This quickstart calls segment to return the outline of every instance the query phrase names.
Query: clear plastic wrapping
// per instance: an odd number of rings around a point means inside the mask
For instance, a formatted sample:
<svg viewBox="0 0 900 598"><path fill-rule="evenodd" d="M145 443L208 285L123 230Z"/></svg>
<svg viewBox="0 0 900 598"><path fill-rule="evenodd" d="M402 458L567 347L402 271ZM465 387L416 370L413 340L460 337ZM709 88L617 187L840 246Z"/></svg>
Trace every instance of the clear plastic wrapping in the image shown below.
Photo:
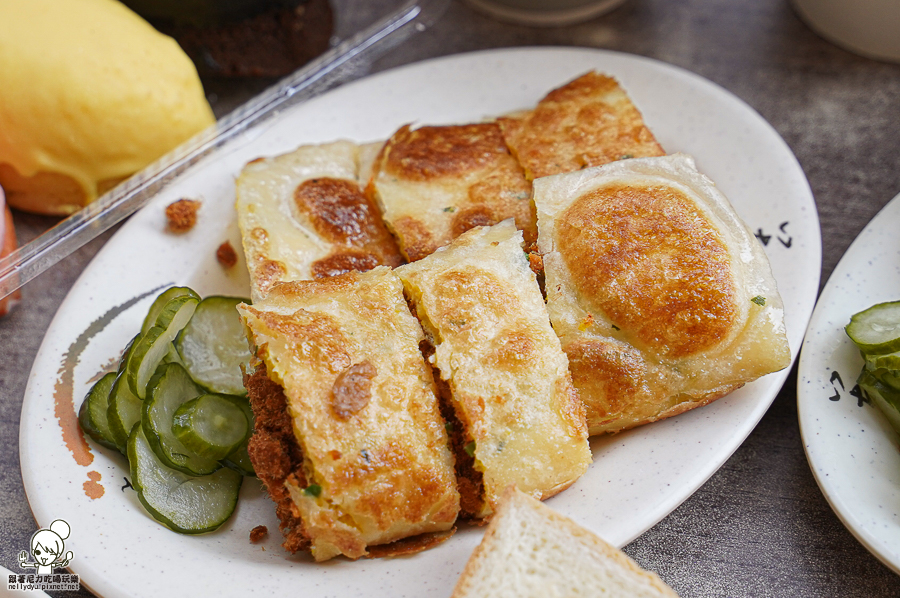
<svg viewBox="0 0 900 598"><path fill-rule="evenodd" d="M6 296L148 203L153 197L205 157L222 150L241 134L268 121L284 110L318 95L336 86L364 75L374 59L403 42L412 34L423 30L441 15L450 0L414 0L398 1L383 14L376 14L378 8L384 10L384 3L362 5L352 0L333 1L337 17L337 33L335 42L329 51L238 108L209 128L131 177L92 203L0 261L0 297ZM351 11L342 9L341 4L353 5L352 18L347 18Z"/></svg>

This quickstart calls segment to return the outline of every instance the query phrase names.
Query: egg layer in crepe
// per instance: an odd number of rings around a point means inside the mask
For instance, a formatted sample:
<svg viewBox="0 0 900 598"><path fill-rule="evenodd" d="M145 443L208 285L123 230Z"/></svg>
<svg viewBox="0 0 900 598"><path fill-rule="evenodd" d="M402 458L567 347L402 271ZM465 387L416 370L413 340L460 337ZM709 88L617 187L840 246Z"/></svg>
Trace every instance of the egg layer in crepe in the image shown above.
<svg viewBox="0 0 900 598"><path fill-rule="evenodd" d="M583 409L571 384L566 357L551 326L541 292L522 248L522 234L509 219L492 227L480 227L463 234L446 247L418 261L396 269L435 350L431 360L438 371L461 429L455 430L466 453L473 461L474 470L481 475L482 496L475 506L466 494L465 481L473 481L471 475L459 475L465 510L479 518L490 514L506 487L513 485L536 498L546 498L568 487L584 473L591 460ZM458 462L466 460L465 455L457 455Z"/></svg>
<svg viewBox="0 0 900 598"><path fill-rule="evenodd" d="M576 171L586 167L597 166L625 158L661 156L665 153L644 123L641 114L615 79L595 72L590 72L549 93L533 110L498 119L506 143L523 167L529 180L554 174Z"/></svg>
<svg viewBox="0 0 900 598"><path fill-rule="evenodd" d="M692 159L682 154L667 157L624 160L604 166L536 180L535 191L539 229L539 247L545 268L547 300L551 320L569 358L573 381L586 408L590 433L613 432L671 416L712 401L761 376L790 365L790 356L783 320L782 303L764 250L713 183L697 171Z"/></svg>
<svg viewBox="0 0 900 598"><path fill-rule="evenodd" d="M339 141L328 144L301 147L290 153L270 158L261 158L246 165L236 183L238 221L251 280L251 296L254 301L262 297L275 282L319 278L351 271L366 271L378 265L396 266L402 263L402 258L376 207L363 193L367 177L367 158L370 148L347 141Z"/></svg>
<svg viewBox="0 0 900 598"><path fill-rule="evenodd" d="M509 218L514 218L517 226L525 232L526 243L531 244L536 240L536 227L530 187L521 168L509 152L496 123L487 123L446 126L401 127L386 143L374 165L370 191L380 205L385 220L393 231L403 252L409 261L418 260L475 226L491 225Z"/></svg>
<svg viewBox="0 0 900 598"><path fill-rule="evenodd" d="M402 284L389 268L378 267L365 273L354 272L319 280L275 284L265 298L251 306L238 307L268 378L283 390L286 407L303 464L299 474L289 475L282 482L291 499L290 512L309 539L314 558L321 561L340 554L355 558L368 554L368 548L412 536L450 530L460 509L453 460L435 392L432 374L418 348L425 336L403 297ZM265 461L251 439L250 455L256 465L266 468ZM255 408L259 402L250 384L248 389ZM258 427L266 424L256 412ZM279 487L268 491L278 497Z"/></svg>

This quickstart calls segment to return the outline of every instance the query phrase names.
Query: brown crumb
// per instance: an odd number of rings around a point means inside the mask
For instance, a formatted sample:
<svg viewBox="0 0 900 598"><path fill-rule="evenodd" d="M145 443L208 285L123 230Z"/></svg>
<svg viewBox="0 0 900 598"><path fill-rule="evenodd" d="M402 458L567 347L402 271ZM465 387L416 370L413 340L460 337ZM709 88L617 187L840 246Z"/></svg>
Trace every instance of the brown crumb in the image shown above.
<svg viewBox="0 0 900 598"><path fill-rule="evenodd" d="M260 541L268 535L268 528L264 525L259 525L250 530L250 541L255 543Z"/></svg>
<svg viewBox="0 0 900 598"><path fill-rule="evenodd" d="M168 205L165 211L169 230L176 233L183 233L192 229L195 225L197 221L197 212L200 208L201 202L196 200L186 199L180 199Z"/></svg>
<svg viewBox="0 0 900 598"><path fill-rule="evenodd" d="M221 266L226 269L232 268L237 262L237 254L230 242L227 240L219 246L216 252L216 257Z"/></svg>

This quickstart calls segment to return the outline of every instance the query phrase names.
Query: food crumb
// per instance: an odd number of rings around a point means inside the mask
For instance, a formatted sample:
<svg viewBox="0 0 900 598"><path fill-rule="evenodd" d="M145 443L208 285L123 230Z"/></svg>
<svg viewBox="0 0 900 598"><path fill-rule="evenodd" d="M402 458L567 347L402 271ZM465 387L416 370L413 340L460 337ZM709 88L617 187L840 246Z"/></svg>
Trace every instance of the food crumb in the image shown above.
<svg viewBox="0 0 900 598"><path fill-rule="evenodd" d="M268 530L265 525L259 525L250 530L250 541L255 543L258 542L267 536Z"/></svg>
<svg viewBox="0 0 900 598"><path fill-rule="evenodd" d="M216 252L216 257L221 266L226 269L231 269L237 262L237 254L233 247L229 241L224 241L218 248Z"/></svg>
<svg viewBox="0 0 900 598"><path fill-rule="evenodd" d="M183 233L192 229L195 225L197 221L197 212L200 208L201 202L197 200L186 199L182 198L172 203L167 206L165 212L168 227L172 232Z"/></svg>

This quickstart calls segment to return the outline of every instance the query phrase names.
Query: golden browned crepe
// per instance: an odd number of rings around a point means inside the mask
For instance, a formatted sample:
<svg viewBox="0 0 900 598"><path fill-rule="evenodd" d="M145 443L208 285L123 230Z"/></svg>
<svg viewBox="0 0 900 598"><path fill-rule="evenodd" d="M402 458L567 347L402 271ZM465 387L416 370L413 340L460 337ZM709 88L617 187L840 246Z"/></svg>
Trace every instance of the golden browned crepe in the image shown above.
<svg viewBox="0 0 900 598"><path fill-rule="evenodd" d="M447 126L402 127L386 143L373 168L373 178L369 190L381 206L384 218L396 236L401 249L409 261L418 260L475 226L489 225L514 217L517 226L525 232L526 243L531 244L536 240L535 219L530 187L521 168L510 154L496 123L475 124Z"/></svg>
<svg viewBox="0 0 900 598"><path fill-rule="evenodd" d="M378 265L397 266L403 261L395 242L385 226L376 207L363 192L368 174L360 174L361 169L369 169L365 159L371 150L348 141L338 141L330 144L301 147L289 154L252 161L243 169L236 183L238 221L251 280L251 296L254 301L262 297L275 282L320 278L350 271L366 271Z"/></svg>
<svg viewBox="0 0 900 598"><path fill-rule="evenodd" d="M710 402L765 374L782 369L791 362L784 326L782 302L761 246L712 182L697 171L692 159L682 154L667 157L624 160L604 166L535 180L535 195L550 317L569 359L573 380L586 407L590 433L614 432L673 415Z"/></svg>
<svg viewBox="0 0 900 598"><path fill-rule="evenodd" d="M642 116L615 79L595 72L590 72L547 94L533 110L498 119L506 143L524 169L529 180L549 175L570 172L627 158L661 156L665 153L643 121Z"/></svg>
<svg viewBox="0 0 900 598"><path fill-rule="evenodd" d="M430 256L396 269L434 348L433 363L449 387L451 401L465 437L466 452L474 458L474 468L483 475L483 499L475 516L489 516L506 487L513 485L536 498L546 498L568 487L583 474L591 461L583 408L575 394L559 339L551 327L543 297L522 248L522 234L510 219L494 226L473 229Z"/></svg>
<svg viewBox="0 0 900 598"><path fill-rule="evenodd" d="M284 482L311 543L312 555L319 561L341 554L354 558L366 555L368 546L380 545L420 534L450 530L460 510L453 461L435 393L432 374L418 348L424 334L405 302L400 281L388 267L378 267L366 273L355 272L319 280L275 284L259 303L239 307L258 358L264 362L269 378L282 387L303 461L303 486L291 475Z"/></svg>

